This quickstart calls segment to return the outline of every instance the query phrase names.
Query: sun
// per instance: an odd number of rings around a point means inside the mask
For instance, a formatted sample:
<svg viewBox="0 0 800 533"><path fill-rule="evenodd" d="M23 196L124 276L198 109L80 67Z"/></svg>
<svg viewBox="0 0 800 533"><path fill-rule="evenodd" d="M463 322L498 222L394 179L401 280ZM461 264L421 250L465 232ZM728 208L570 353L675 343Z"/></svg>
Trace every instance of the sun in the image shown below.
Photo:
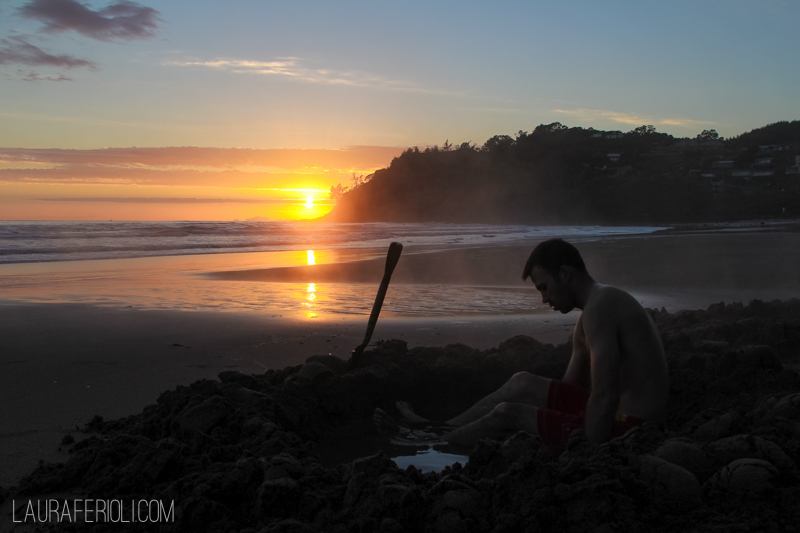
<svg viewBox="0 0 800 533"><path fill-rule="evenodd" d="M305 207L306 209L310 209L313 208L314 203L313 202L314 200L312 196L307 196L306 199L305 203Z"/></svg>

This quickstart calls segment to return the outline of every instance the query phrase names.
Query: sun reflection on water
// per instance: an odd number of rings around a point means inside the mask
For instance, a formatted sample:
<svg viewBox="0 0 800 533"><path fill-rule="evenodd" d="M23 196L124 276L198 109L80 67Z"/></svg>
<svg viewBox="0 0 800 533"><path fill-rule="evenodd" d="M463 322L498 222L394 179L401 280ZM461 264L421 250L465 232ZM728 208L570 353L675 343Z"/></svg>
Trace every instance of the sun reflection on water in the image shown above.
<svg viewBox="0 0 800 533"><path fill-rule="evenodd" d="M316 309L316 305L315 300L317 299L316 292L316 283L309 283L306 288L306 301L302 303L307 310L307 318L316 318L317 314L314 310Z"/></svg>

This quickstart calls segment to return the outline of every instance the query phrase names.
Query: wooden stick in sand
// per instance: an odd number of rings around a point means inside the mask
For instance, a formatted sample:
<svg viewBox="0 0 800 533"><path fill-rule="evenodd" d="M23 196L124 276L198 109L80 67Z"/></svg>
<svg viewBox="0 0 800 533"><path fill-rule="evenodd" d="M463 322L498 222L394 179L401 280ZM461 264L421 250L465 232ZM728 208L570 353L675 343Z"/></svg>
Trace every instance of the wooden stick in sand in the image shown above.
<svg viewBox="0 0 800 533"><path fill-rule="evenodd" d="M388 251L384 275L379 287L369 320L364 340L361 345L355 348L352 353L350 362L352 366L358 366L364 350L370 341L385 297L392 274L396 266L402 251L403 245L398 242L392 242Z"/></svg>

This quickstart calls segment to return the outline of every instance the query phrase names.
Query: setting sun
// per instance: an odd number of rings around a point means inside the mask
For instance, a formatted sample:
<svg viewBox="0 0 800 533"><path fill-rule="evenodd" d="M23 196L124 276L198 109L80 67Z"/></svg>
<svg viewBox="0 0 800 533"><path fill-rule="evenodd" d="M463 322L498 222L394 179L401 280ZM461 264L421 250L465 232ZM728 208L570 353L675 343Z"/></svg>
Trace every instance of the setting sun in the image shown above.
<svg viewBox="0 0 800 533"><path fill-rule="evenodd" d="M312 208L314 204L314 200L312 196L307 196L306 199L305 203L305 207L308 209L310 209Z"/></svg>

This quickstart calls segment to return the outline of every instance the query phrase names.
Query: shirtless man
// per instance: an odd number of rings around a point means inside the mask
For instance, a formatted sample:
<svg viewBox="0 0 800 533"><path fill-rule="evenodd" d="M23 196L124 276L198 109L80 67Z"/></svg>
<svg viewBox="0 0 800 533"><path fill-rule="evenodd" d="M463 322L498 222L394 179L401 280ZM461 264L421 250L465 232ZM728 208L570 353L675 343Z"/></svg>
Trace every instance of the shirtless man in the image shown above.
<svg viewBox="0 0 800 533"><path fill-rule="evenodd" d="M552 239L539 244L530 256L523 272L523 280L530 278L542 296L542 302L565 314L576 308L583 310L573 333L573 351L565 374L560 381L524 372L517 373L497 391L482 399L464 413L446 422L455 429L443 437L448 442L470 446L484 438L502 438L521 430L541 437L546 444L556 449L564 448L573 429L583 428L590 443L602 443L646 421L663 422L666 416L669 384L667 364L659 333L650 317L633 297L623 290L596 282L589 274L577 249L561 239ZM397 407L407 422L426 422L415 414L407 403L398 402ZM375 411L376 426L386 413Z"/></svg>

